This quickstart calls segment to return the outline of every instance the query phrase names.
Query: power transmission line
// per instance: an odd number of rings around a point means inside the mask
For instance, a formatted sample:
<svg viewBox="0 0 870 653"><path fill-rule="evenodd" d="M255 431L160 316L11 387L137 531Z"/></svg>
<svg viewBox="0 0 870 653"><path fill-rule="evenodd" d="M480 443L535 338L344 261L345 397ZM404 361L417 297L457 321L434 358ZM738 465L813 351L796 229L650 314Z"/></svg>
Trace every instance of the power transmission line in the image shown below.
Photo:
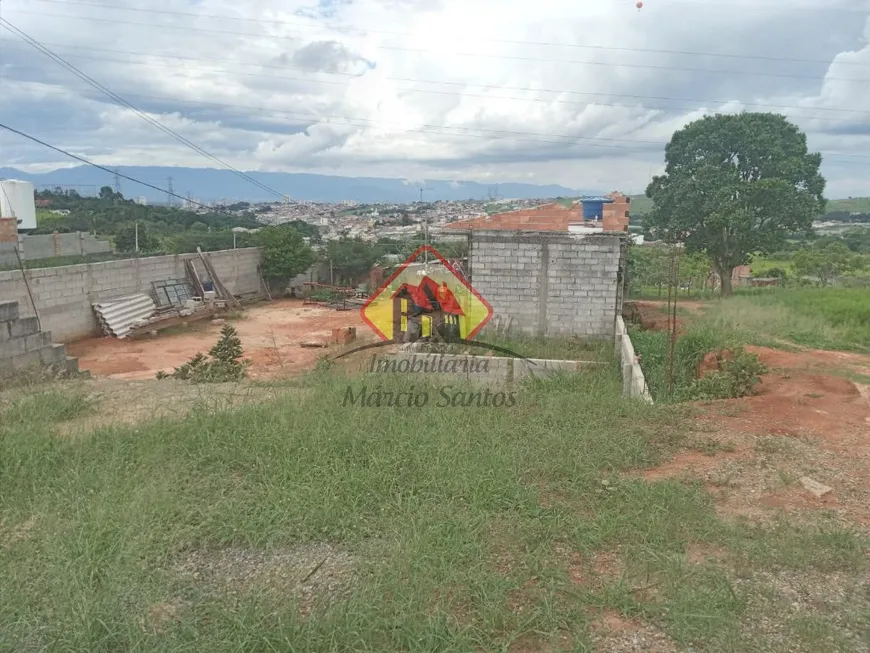
<svg viewBox="0 0 870 653"><path fill-rule="evenodd" d="M195 151L220 164L240 177L262 189L279 197L284 197L281 193L252 178L169 128L140 110L120 96L110 90L65 60L13 25L6 19L0 18L0 25L16 34L35 48L118 103L134 111L138 116L172 137Z"/></svg>
<svg viewBox="0 0 870 653"><path fill-rule="evenodd" d="M426 127L437 129L447 129L469 131L477 131L535 136L546 136L569 139L569 141L544 141L537 139L515 139L518 140L531 140L535 142L560 144L566 144L572 141L583 140L596 140L619 141L658 145L662 146L666 143L653 141L643 141L635 139L620 139L587 137L570 135L533 133L525 132L513 132L502 130L489 130L482 128L453 127L438 125L423 125ZM671 111L679 110L679 108L649 107L639 107L635 105L622 105L602 103L590 103L570 102L570 104L584 105L613 106L624 106L632 108L640 108L656 110ZM503 97L506 99L512 99L532 101L553 102L565 102L565 101L541 99L539 98L512 98L505 96L477 96L469 94L464 94L473 97L484 97L488 98L497 97ZM440 135L463 136L482 138L484 137L473 134L453 134L441 132L435 132L419 129L409 129L404 131L440 134ZM266 111L272 111L267 109L254 107L247 107L243 105L223 105L216 103L193 102L199 104L213 104L216 106L235 106L239 108L245 108ZM368 122L375 122L363 118L327 117L332 120L356 120ZM428 92L446 94L449 94L445 92L431 91L424 89L398 89L404 91ZM870 113L847 109L831 109L821 108L821 110L830 111L843 111L861 113ZM439 82L423 80L406 80L428 83L459 84L455 82ZM581 94L581 92L540 89L540 90L549 92L570 93L576 93ZM834 153L833 156L840 156L860 158L860 155L852 155L848 154ZM820 120L835 120L806 116L799 116L807 119ZM587 144L592 147L617 147L597 144ZM331 83L320 80L299 80L302 81L311 81L315 83ZM796 109L807 110L813 110L812 108L806 107L792 107ZM127 61L121 63L134 64L138 64L141 62L135 62ZM681 101L685 98L660 98L663 99L672 99ZM278 111L272 113L282 113L288 115L294 115L289 112L282 112ZM269 191L283 198L283 195L275 191ZM90 79L83 72L79 77ZM105 89L98 84L97 88L102 91ZM452 95L464 95L461 93L448 93ZM590 95L608 95L606 94L601 94L587 93ZM635 150L639 148L616 148L619 149L630 149ZM55 60L60 59L59 64L63 60L58 56ZM491 140L503 140L501 139L491 139L491 137L485 137ZM317 117L322 121L322 117L310 114ZM499 88L501 87L489 86L489 88ZM645 97L643 96L627 96L630 97ZM134 110L140 113L139 110L133 107ZM254 181L257 185L262 187L258 182ZM107 93L114 99L113 94ZM74 46L62 46L65 47L76 47ZM90 49L98 50L95 48L85 48ZM537 90L535 89L523 89L526 90ZM780 105L768 105L771 106L782 106ZM8 24L5 20L1 22ZM786 106L781 108L791 108ZM214 71L217 72L226 72L224 71ZM143 64L146 65L154 65L152 64ZM758 105L761 106L769 106L767 105ZM354 123L347 123L352 125ZM127 103L128 106L132 106Z"/></svg>
<svg viewBox="0 0 870 653"><path fill-rule="evenodd" d="M313 119L322 124L341 124L358 127L388 126L397 131L405 133L415 133L483 139L489 141L523 141L542 144L565 145L579 145L578 141L595 141L600 140L612 142L637 143L640 147L587 142L581 144L587 147L625 150L635 152L646 149L646 145L664 147L667 143L663 141L654 141L624 138L591 137L539 132L526 132L455 126L435 125L420 125L425 128L401 128L389 123L370 119L338 116L324 116L320 114L274 110L262 107L177 99L162 96L134 95L145 99L169 100L185 103L251 110L255 110L267 114L282 115ZM854 154L822 152L827 161L843 163L869 163L870 159ZM445 130L460 130L464 133L453 133L446 131L433 131L434 129ZM854 160L840 160L831 157L847 157ZM494 136L490 134L506 134L514 136ZM534 138L521 138L528 135ZM565 140L551 140L557 138Z"/></svg>
<svg viewBox="0 0 870 653"><path fill-rule="evenodd" d="M616 141L664 146L666 142L600 137L592 137L534 132L526 132L438 125L421 125L430 129L399 129L398 131L481 138L492 140L522 140L541 143L566 144L580 140L589 141ZM186 103L255 110L276 115L285 115L311 117L322 123L329 123L335 121L352 126L370 126L369 124L359 125L352 121L379 124L388 124L368 119L297 112L290 112L246 105L238 105L178 99L158 96L137 95L143 98L151 98ZM497 96L437 91L431 91L423 89L399 89L403 90L475 97L513 99L527 101L564 103L585 106L605 106L641 109L675 113L701 109L684 107L665 107L597 102L584 103L540 98L516 98L509 96ZM522 138L507 139L466 133L457 134L439 131L431 131L431 129L472 131L511 134L522 136L565 138L569 141L558 141ZM795 118L833 122L853 123L857 121L811 116L791 116ZM590 147L638 150L638 148L590 143L585 144ZM826 153L830 156L838 156L862 159L861 155L854 155L846 153ZM814 110L808 107L794 107L793 109ZM140 64L140 62L120 62L131 64ZM779 105L770 105L785 108L791 107ZM841 111L859 111L845 109ZM142 65L158 65L145 63ZM835 111L841 110L825 109Z"/></svg>
<svg viewBox="0 0 870 653"><path fill-rule="evenodd" d="M581 91L572 90L484 84L443 80L433 80L387 76L381 79L406 82L492 89L561 94L661 100L672 101L727 104L736 100L706 99ZM364 74L317 70L315 69L210 58L181 56L173 54L152 53L81 46L73 44L43 43L57 47L119 54L191 61L213 62L233 65L296 71L308 73L339 76L353 78L365 78ZM741 106L754 106L758 107L870 114L867 110L802 107L794 105L785 105L741 102ZM128 61L72 55L77 58L124 63L170 67L166 64L151 64L147 62ZM321 80L310 79L282 78L298 81L308 81L321 84ZM404 91L428 92L424 89L397 89ZM608 105L612 106L627 106L632 107L636 105ZM596 102L583 104L600 104ZM551 101L545 98L540 101Z"/></svg>
<svg viewBox="0 0 870 653"><path fill-rule="evenodd" d="M330 124L334 121L357 121L370 124L361 126L395 126L395 124L362 117L337 116L299 111L292 112L251 105L243 105L194 100L179 99L170 97L139 94L133 94L134 97L162 101L170 101L187 104L211 106L233 109L242 109L277 116L288 116L307 119L314 118L318 123ZM552 137L579 140L591 140L614 141L662 145L666 142L606 137L591 137L568 134L491 129L480 127L470 127L443 125L421 124L420 127L439 129L449 129L466 131L527 136ZM863 124L854 120L836 119L829 119L807 116L792 116L796 118L854 124ZM652 107L644 105L635 107L658 111L681 112L693 110L688 108L676 107L669 108L659 107ZM590 103L590 106L630 106L602 103ZM349 125L356 125L352 122L348 122Z"/></svg>
<svg viewBox="0 0 870 653"><path fill-rule="evenodd" d="M181 199L186 199L181 196L176 194L170 189L164 189L154 185L119 172L114 171L107 167L97 164L82 157L71 153L59 147L50 144L42 140L4 124L0 122L0 129L4 129L45 147L83 163L109 173L110 174L116 174L121 178L166 194L170 197ZM211 212L212 208L199 202L192 201L192 203Z"/></svg>
<svg viewBox="0 0 870 653"><path fill-rule="evenodd" d="M36 0L41 2L65 5L72 5L131 12L213 19L262 24L271 26L278 25L288 25L308 28L315 27L325 27L336 31L355 32L363 34L385 34L401 36L417 36L413 32L394 30L387 30L336 25L314 21L310 23L284 20L264 20L253 18L240 17L135 7L122 7L90 2L78 2L70 0ZM802 58L724 53L643 48L634 48L545 41L536 41L490 38L480 38L479 41L510 44L559 47L608 51L669 54L769 61L789 61L803 63L831 64L824 60ZM863 13L862 9L842 7L840 11L853 11ZM861 62L841 62L848 65L868 66ZM828 7L824 11L830 12L832 8Z"/></svg>
<svg viewBox="0 0 870 653"><path fill-rule="evenodd" d="M596 61L580 61L569 59L559 59L485 53L457 52L447 52L400 46L374 45L373 48L419 53L433 53L443 57L446 54L460 56L581 65L634 68L660 70L675 70L687 72L702 72L706 74L720 74L786 78L859 82L870 82L870 78L843 78L812 75L777 73L769 73L753 71L728 70L671 66L661 66L646 64L615 63ZM288 36L259 34L168 24L145 23L93 17L28 11L15 9L18 13L77 20L101 22L113 24L123 24L164 29L177 29L189 32L201 32L234 35L276 40L298 40L298 36Z"/></svg>
<svg viewBox="0 0 870 653"><path fill-rule="evenodd" d="M606 106L674 112L698 110L704 110L704 107L666 107L598 102L584 102L551 98L527 97L470 93L453 91L442 91L430 89L408 88L401 87L395 90L403 92L482 98L487 100L496 99L576 106ZM276 80L286 80L317 84L347 87L350 83L326 80L302 78L194 67L193 70L225 74L230 73L234 75L259 77ZM166 64L92 57L81 55L74 55L75 58L104 62L108 61L130 65L138 65L162 68L172 68ZM819 110L870 113L858 110L803 107L795 106L794 109L809 111ZM810 116L794 116L803 119L836 122L855 122L847 120ZM791 108L787 105L746 104L746 106L754 106L776 108ZM418 80L425 83L446 83L444 82L428 82ZM681 97L673 99L682 101ZM717 101L723 104L727 101ZM190 66L185 69L191 70Z"/></svg>

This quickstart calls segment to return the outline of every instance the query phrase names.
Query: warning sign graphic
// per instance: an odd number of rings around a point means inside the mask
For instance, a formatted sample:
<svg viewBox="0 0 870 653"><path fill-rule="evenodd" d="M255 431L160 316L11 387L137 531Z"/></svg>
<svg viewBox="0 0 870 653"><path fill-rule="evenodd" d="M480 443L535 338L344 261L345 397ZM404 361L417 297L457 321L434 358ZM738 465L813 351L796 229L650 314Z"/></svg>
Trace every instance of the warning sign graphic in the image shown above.
<svg viewBox="0 0 870 653"><path fill-rule="evenodd" d="M492 307L445 258L432 247L425 244L414 252L380 288L370 297L361 310L363 320L384 340L411 342L421 337L447 341L473 338L493 316Z"/></svg>

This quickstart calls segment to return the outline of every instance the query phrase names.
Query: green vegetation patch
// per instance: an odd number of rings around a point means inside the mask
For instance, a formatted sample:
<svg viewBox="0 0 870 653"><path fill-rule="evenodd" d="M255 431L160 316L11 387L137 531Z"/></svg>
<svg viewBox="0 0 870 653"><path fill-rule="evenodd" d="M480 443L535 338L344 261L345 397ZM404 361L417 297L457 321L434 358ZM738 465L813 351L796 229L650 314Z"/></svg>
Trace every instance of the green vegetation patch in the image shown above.
<svg viewBox="0 0 870 653"><path fill-rule="evenodd" d="M742 331L745 344L776 346L783 341L814 348L864 352L870 350L870 294L863 288L807 288L759 289L710 305L701 320L710 324L722 324L726 329Z"/></svg>
<svg viewBox="0 0 870 653"><path fill-rule="evenodd" d="M573 337L556 337L544 339L515 333L502 334L494 327L483 330L476 340L498 348L505 351L484 349L460 343L454 344L430 344L430 350L454 354L505 356L519 355L525 358L554 360L607 361L614 359L614 345L608 340Z"/></svg>
<svg viewBox="0 0 870 653"><path fill-rule="evenodd" d="M750 594L735 583L732 566L718 560L692 564L686 552L696 545L725 548L751 577L761 567L861 574L866 564L863 541L852 534L753 530L719 521L710 498L699 484L670 481L648 482L621 473L656 464L682 440L680 409L622 399L619 368L609 365L580 374L540 381L519 390L515 407L497 409L441 408L434 400L421 408L362 408L343 405L348 386L408 390L408 376L345 376L335 371L314 372L299 382L311 391L225 412L195 410L185 420L160 420L136 426L105 428L75 440L55 436L28 417L52 397L36 396L15 408L21 416L3 421L0 452L0 631L9 650L51 649L89 652L187 650L435 651L504 650L520 643L539 651L554 643L585 651L592 645L594 610L607 608L658 628L679 647L705 651L748 650L742 626L750 599L770 584L761 578ZM839 635L834 608L813 614L822 626L795 630L799 642L827 628ZM48 421L79 414L78 404L66 398ZM438 390L415 378L415 393ZM796 552L802 537L812 548L808 554ZM776 602L765 613L776 619Z"/></svg>

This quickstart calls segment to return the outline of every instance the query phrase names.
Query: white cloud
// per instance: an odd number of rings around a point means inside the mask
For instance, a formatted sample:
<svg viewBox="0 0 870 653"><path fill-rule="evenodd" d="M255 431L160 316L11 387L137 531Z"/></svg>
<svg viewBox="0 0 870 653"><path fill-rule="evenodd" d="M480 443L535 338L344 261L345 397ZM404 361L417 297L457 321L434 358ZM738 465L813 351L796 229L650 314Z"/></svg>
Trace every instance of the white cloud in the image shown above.
<svg viewBox="0 0 870 653"><path fill-rule="evenodd" d="M870 194L870 2L819 0L809 3L690 0L648 0L640 13L630 0L520 2L511 0L257 0L241 3L224 0L119 0L108 9L36 0L3 0L3 17L160 121L235 166L246 169L320 172L332 174L475 180L487 183L518 181L639 192L661 167L664 144L675 130L707 112L770 109L788 114L808 133L811 147L832 154L825 162L830 196ZM1 121L107 165L213 165L102 96L73 75L3 31ZM69 162L7 133L0 136L5 165L46 167ZM754 58L681 54L689 52L722 53Z"/></svg>

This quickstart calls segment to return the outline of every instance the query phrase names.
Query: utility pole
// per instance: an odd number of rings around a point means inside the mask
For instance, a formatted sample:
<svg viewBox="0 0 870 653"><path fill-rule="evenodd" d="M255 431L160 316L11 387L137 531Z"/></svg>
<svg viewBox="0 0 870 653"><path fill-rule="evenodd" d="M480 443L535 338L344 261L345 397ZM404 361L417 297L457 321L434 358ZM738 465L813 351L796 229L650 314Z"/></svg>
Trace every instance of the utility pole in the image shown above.
<svg viewBox="0 0 870 653"><path fill-rule="evenodd" d="M429 243L429 219L427 215L424 222L424 244L428 249ZM429 252L427 248L424 252L424 261L427 265L429 261Z"/></svg>
<svg viewBox="0 0 870 653"><path fill-rule="evenodd" d="M428 215L424 219L424 243L428 248L429 242L429 220ZM424 187L420 187L419 190L420 194L420 198L419 202L420 206L420 209L422 209L423 197ZM424 252L424 263L428 266L429 259L429 253L427 248ZM428 267L426 268L428 271Z"/></svg>
<svg viewBox="0 0 870 653"><path fill-rule="evenodd" d="M173 204L173 197L174 193L173 188L173 179L171 176L167 178L167 205L171 207Z"/></svg>
<svg viewBox="0 0 870 653"><path fill-rule="evenodd" d="M138 221L136 221L135 224L135 251L138 255L139 249L139 238L138 225Z"/></svg>

